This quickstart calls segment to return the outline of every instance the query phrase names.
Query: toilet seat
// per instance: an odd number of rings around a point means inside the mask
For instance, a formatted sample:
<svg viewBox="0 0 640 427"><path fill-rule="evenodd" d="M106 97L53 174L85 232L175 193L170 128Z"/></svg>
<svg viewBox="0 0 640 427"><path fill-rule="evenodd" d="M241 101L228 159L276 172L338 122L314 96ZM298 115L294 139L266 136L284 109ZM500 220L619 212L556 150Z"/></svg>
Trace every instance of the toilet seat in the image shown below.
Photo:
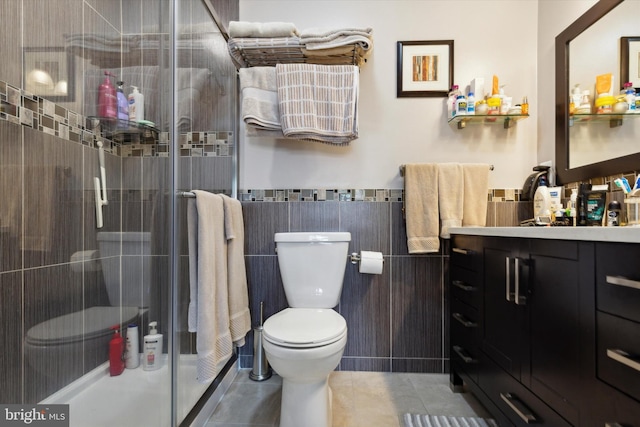
<svg viewBox="0 0 640 427"><path fill-rule="evenodd" d="M302 308L287 308L266 319L263 328L263 335L264 339L275 345L286 347L303 348L321 347L336 342L346 335L347 331L346 321L342 316L332 309Z"/></svg>
<svg viewBox="0 0 640 427"><path fill-rule="evenodd" d="M114 333L110 328L115 325L125 325L136 320L139 314L139 309L135 307L94 306L83 310L56 317L40 323L29 329L26 335L26 343L33 345L50 345L70 343L104 336Z"/></svg>

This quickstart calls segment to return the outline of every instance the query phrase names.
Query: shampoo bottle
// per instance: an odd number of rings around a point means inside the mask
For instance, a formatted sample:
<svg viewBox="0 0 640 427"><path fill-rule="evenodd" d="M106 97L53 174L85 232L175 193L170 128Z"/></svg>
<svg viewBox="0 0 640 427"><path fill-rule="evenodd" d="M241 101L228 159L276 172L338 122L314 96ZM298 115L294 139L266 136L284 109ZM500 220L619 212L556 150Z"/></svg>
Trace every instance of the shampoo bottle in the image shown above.
<svg viewBox="0 0 640 427"><path fill-rule="evenodd" d="M130 324L127 329L126 338L125 367L129 369L134 369L138 367L140 362L139 356L138 331L138 326L135 324Z"/></svg>
<svg viewBox="0 0 640 427"><path fill-rule="evenodd" d="M547 186L546 181L544 177L540 178L540 183L534 195L534 218L539 218L546 217L550 218L551 198L549 190Z"/></svg>
<svg viewBox="0 0 640 427"><path fill-rule="evenodd" d="M117 99L116 90L110 79L111 73L105 70L105 79L99 87L98 94L98 116L102 118L117 119Z"/></svg>
<svg viewBox="0 0 640 427"><path fill-rule="evenodd" d="M129 120L135 122L144 120L144 98L143 94L139 92L138 88L132 85L133 91L128 97L129 109Z"/></svg>
<svg viewBox="0 0 640 427"><path fill-rule="evenodd" d="M123 354L124 346L123 339L119 332L119 326L115 325L110 329L114 330L114 334L109 344L109 370L111 376L115 376L119 375L123 372L125 367L125 363L123 359Z"/></svg>
<svg viewBox="0 0 640 427"><path fill-rule="evenodd" d="M149 371L159 369L161 366L161 361L160 357L162 353L163 341L163 336L157 332L157 322L154 321L149 323L149 334L144 336L143 369Z"/></svg>
<svg viewBox="0 0 640 427"><path fill-rule="evenodd" d="M123 91L123 87L124 81L118 81L117 96L117 100L118 120L125 122L129 120L128 105L128 101Z"/></svg>

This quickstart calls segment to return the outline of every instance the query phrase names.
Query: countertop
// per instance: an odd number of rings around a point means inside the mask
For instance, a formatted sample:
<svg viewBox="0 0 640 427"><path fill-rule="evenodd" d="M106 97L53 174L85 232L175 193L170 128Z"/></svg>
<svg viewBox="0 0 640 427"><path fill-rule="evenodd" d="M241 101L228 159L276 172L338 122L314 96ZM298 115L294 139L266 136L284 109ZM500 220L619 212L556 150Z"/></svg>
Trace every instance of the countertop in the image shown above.
<svg viewBox="0 0 640 427"><path fill-rule="evenodd" d="M484 236L506 237L533 238L567 240L596 241L617 242L640 243L640 227L455 227L450 229L450 234L458 234Z"/></svg>

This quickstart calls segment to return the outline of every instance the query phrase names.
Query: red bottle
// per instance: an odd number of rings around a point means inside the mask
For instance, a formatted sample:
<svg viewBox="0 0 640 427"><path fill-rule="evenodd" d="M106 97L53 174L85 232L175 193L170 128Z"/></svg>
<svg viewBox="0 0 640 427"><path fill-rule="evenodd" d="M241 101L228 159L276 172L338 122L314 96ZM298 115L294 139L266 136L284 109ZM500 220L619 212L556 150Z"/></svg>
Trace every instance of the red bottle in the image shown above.
<svg viewBox="0 0 640 427"><path fill-rule="evenodd" d="M109 370L111 376L115 376L119 375L124 371L125 367L125 363L123 358L124 346L124 341L122 337L119 332L119 327L120 326L116 325L110 328L114 330L114 334L109 344Z"/></svg>
<svg viewBox="0 0 640 427"><path fill-rule="evenodd" d="M98 111L97 113L100 118L108 118L117 119L117 95L115 86L111 83L110 76L114 76L108 71L104 71L105 79L99 87L98 96Z"/></svg>

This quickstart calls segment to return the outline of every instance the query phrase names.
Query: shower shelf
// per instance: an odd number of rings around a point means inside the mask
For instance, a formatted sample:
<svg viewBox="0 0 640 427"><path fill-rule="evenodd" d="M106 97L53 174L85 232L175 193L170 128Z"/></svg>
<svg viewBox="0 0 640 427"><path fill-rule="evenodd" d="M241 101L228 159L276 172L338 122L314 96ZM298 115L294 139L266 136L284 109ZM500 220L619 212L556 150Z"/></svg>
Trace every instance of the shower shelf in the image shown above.
<svg viewBox="0 0 640 427"><path fill-rule="evenodd" d="M133 121L94 116L90 116L89 121L94 132L99 133L105 138L121 144L135 143L152 144L157 143L159 131L156 127Z"/></svg>

